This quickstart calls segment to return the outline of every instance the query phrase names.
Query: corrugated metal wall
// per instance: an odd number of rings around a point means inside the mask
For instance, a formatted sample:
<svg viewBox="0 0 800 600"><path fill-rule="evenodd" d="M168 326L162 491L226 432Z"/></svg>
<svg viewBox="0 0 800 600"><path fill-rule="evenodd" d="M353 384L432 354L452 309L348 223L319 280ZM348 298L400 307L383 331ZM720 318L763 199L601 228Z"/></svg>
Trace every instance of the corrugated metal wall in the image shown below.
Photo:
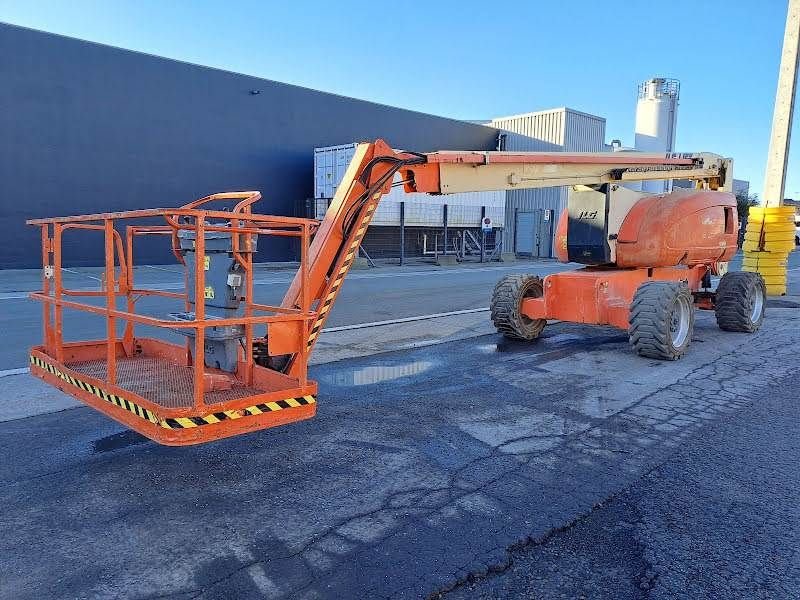
<svg viewBox="0 0 800 600"><path fill-rule="evenodd" d="M489 124L494 127L516 133L543 142L548 142L556 145L560 148L564 143L564 127L565 109L552 109L554 110L543 111L511 116L495 118ZM517 149L523 151L522 147Z"/></svg>
<svg viewBox="0 0 800 600"><path fill-rule="evenodd" d="M564 147L564 152L601 152L605 150L605 118L567 109L565 122Z"/></svg>
<svg viewBox="0 0 800 600"><path fill-rule="evenodd" d="M566 198L564 188L555 187L548 188L506 191L506 205L503 236L503 244L504 252L514 252L516 216L518 211L527 212L539 209L551 209L556 210L556 215L560 214L560 207L565 206ZM531 152L562 151L562 145L540 139L532 138L514 131L506 131L504 150L511 151ZM524 119L521 128L528 130L536 130L528 119ZM503 119L511 127L515 126L513 122Z"/></svg>
<svg viewBox="0 0 800 600"><path fill-rule="evenodd" d="M505 131L505 142L504 149L510 151L557 151L580 152L600 152L605 150L605 118L599 117L567 108L560 108L551 110L493 119L491 125ZM507 192L503 246L505 252L514 252L516 216L518 212L527 212L543 209L553 210L556 220L566 206L567 188L560 187L528 190L517 190Z"/></svg>

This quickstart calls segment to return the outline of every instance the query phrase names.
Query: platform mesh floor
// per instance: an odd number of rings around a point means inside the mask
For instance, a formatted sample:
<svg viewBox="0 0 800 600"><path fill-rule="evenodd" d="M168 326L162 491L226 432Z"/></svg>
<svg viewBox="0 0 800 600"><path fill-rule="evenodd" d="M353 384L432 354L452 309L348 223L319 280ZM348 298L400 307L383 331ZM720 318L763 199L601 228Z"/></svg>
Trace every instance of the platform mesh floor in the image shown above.
<svg viewBox="0 0 800 600"><path fill-rule="evenodd" d="M130 391L165 408L180 408L193 406L193 368L175 365L159 357L139 357L117 359L117 386ZM235 386L228 390L205 392L204 403L209 406L225 402L263 393L263 390L244 386ZM104 381L107 376L107 364L104 359L66 364L67 367L75 371Z"/></svg>

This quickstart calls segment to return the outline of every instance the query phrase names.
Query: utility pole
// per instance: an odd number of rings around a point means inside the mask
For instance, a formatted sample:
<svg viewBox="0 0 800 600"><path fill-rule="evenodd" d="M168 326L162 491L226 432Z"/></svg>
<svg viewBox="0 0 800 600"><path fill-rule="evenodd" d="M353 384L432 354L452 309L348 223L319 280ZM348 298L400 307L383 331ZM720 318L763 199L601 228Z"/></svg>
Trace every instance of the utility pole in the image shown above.
<svg viewBox="0 0 800 600"><path fill-rule="evenodd" d="M767 164L766 168L763 198L767 207L780 207L783 202L793 114L798 67L798 58L800 47L800 0L788 0L788 8L775 103Z"/></svg>
<svg viewBox="0 0 800 600"><path fill-rule="evenodd" d="M764 206L751 207L748 216L748 223L742 248L744 252L742 270L761 273L768 295L785 295L787 291L787 278L788 256L795 248L795 207L783 206L787 165L795 95L800 45L800 0L789 0L775 103L764 187Z"/></svg>

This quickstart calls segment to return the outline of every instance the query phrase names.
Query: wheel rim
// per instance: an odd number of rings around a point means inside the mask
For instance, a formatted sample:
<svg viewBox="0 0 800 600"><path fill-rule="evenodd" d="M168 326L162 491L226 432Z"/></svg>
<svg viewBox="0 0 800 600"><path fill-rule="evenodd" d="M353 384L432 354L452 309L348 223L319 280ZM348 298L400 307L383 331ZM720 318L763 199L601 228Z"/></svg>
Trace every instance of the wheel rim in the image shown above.
<svg viewBox="0 0 800 600"><path fill-rule="evenodd" d="M522 300L529 298L540 298L543 294L543 288L539 285L534 284L529 286L529 288L525 290L522 296ZM523 323L527 326L534 326L541 322L541 319L531 319L520 312L520 316Z"/></svg>
<svg viewBox="0 0 800 600"><path fill-rule="evenodd" d="M670 328L670 335L673 346L677 348L683 346L689 334L690 314L691 307L685 298L679 298L671 315Z"/></svg>
<svg viewBox="0 0 800 600"><path fill-rule="evenodd" d="M762 293L758 290L753 299L751 311L750 315L750 319L752 323L757 323L761 317L763 311L764 305L764 298Z"/></svg>

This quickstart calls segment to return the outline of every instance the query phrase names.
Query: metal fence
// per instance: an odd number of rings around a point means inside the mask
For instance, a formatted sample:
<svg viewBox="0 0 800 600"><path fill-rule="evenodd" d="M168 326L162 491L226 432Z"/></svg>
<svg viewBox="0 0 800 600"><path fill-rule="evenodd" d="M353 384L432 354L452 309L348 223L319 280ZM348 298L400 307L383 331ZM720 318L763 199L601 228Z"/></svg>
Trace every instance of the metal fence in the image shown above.
<svg viewBox="0 0 800 600"><path fill-rule="evenodd" d="M502 251L504 215L496 207L455 204L445 204L424 206L424 214L420 213L421 203L400 201L391 204L383 214L391 217L387 224L373 222L362 241L360 255L368 259L397 261L401 264L411 261L436 260L443 256L453 256L459 261L485 262L499 259ZM307 201L306 211L308 216L319 220L323 218L331 200L318 198ZM487 217L491 222L491 226L483 228L483 222Z"/></svg>

